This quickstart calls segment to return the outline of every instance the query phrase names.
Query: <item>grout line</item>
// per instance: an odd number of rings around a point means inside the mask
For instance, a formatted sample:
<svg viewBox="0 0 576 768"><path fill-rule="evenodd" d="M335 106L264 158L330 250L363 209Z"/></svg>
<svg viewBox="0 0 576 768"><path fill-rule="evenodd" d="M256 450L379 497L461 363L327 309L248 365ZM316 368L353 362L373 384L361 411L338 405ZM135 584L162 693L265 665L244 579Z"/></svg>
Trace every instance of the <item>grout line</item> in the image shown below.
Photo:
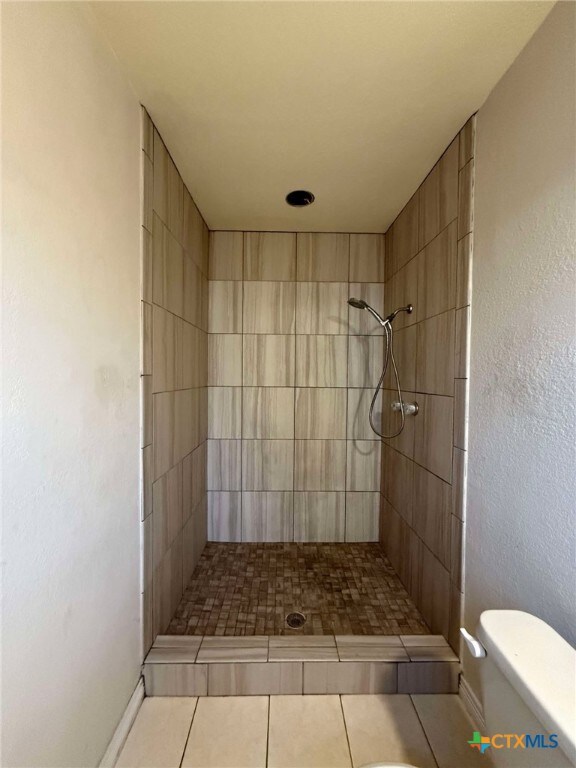
<svg viewBox="0 0 576 768"><path fill-rule="evenodd" d="M194 719L199 703L200 697L196 697L196 702L190 723L190 725L182 753L179 763L179 768L182 766L184 758L190 737L193 723Z"/></svg>
<svg viewBox="0 0 576 768"><path fill-rule="evenodd" d="M339 694L339 698L344 728L349 753L350 763L351 768L354 765L352 755L350 740L344 711L342 697L343 694Z"/></svg>
<svg viewBox="0 0 576 768"><path fill-rule="evenodd" d="M268 766L269 758L269 752L270 730L270 719L271 701L271 697L269 694L267 697L267 724L266 747L266 752L265 765Z"/></svg>
<svg viewBox="0 0 576 768"><path fill-rule="evenodd" d="M413 698L413 694L409 694L409 698L417 718L421 728L429 747L432 757L437 768L438 768L439 764L436 758L436 754L435 754L427 733L414 702Z"/></svg>

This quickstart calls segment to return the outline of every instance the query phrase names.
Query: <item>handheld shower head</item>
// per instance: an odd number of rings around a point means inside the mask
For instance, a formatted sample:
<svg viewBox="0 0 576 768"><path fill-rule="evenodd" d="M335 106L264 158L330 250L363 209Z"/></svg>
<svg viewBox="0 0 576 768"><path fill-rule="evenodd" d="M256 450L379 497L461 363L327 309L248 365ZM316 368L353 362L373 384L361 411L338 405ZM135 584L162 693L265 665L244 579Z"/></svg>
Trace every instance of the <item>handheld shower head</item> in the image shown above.
<svg viewBox="0 0 576 768"><path fill-rule="evenodd" d="M363 300L358 298L350 297L348 301L349 305L355 308L360 309L364 309L370 312L377 321L384 327L387 321L382 318L372 307Z"/></svg>

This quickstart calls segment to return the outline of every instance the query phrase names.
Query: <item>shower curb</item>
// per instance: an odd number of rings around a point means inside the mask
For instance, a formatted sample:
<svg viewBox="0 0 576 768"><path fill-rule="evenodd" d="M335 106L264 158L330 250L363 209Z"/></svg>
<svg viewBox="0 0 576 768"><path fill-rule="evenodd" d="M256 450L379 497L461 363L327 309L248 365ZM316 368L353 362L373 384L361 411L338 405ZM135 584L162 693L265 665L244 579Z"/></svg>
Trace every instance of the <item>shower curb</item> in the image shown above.
<svg viewBox="0 0 576 768"><path fill-rule="evenodd" d="M210 636L162 635L157 637L144 662L143 669L147 696L190 696L340 694L375 694L458 693L460 661L441 635L422 635L394 636L384 635L332 636Z"/></svg>

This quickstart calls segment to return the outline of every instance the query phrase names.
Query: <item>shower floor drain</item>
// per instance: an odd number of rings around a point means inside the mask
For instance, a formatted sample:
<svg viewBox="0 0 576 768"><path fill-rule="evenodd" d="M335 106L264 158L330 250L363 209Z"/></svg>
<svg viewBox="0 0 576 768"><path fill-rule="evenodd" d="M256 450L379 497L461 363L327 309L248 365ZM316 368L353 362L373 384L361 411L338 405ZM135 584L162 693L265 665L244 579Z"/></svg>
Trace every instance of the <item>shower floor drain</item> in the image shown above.
<svg viewBox="0 0 576 768"><path fill-rule="evenodd" d="M286 617L286 623L288 627L295 629L301 628L306 622L306 616L299 612L291 612Z"/></svg>

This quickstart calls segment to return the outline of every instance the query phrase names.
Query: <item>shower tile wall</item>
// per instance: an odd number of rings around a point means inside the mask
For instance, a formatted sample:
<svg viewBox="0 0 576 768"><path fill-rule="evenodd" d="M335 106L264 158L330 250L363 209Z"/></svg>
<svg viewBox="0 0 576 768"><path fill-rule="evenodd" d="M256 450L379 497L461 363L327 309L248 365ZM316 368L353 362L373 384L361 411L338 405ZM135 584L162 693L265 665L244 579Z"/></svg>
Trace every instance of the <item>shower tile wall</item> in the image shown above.
<svg viewBox="0 0 576 768"><path fill-rule="evenodd" d="M384 302L384 235L233 232L210 232L209 392L208 457L208 539L215 541L378 541L380 486L380 443L368 427L369 388L378 380L382 358L381 332L369 314L347 307L349 295L361 296L382 309Z"/></svg>
<svg viewBox="0 0 576 768"><path fill-rule="evenodd" d="M141 396L142 410L142 528L144 559L143 588L144 627L144 654L157 634L165 630L177 606L206 542L207 512L206 480L208 396L207 392L208 268L209 233L206 226L149 116L142 110L142 168L143 178L141 298L142 314Z"/></svg>
<svg viewBox="0 0 576 768"><path fill-rule="evenodd" d="M411 596L434 633L443 633L458 650L462 591L462 541L464 525L464 479L466 470L468 349L472 241L475 120L474 116L456 137L386 233L385 311L411 302L415 307L412 315L400 314L395 321L395 351L406 399L419 403L419 415L407 418L403 434L382 445L382 499L379 540ZM390 404L396 398L392 377L388 374L383 395L383 429L389 433L397 427L397 416L391 413Z"/></svg>

